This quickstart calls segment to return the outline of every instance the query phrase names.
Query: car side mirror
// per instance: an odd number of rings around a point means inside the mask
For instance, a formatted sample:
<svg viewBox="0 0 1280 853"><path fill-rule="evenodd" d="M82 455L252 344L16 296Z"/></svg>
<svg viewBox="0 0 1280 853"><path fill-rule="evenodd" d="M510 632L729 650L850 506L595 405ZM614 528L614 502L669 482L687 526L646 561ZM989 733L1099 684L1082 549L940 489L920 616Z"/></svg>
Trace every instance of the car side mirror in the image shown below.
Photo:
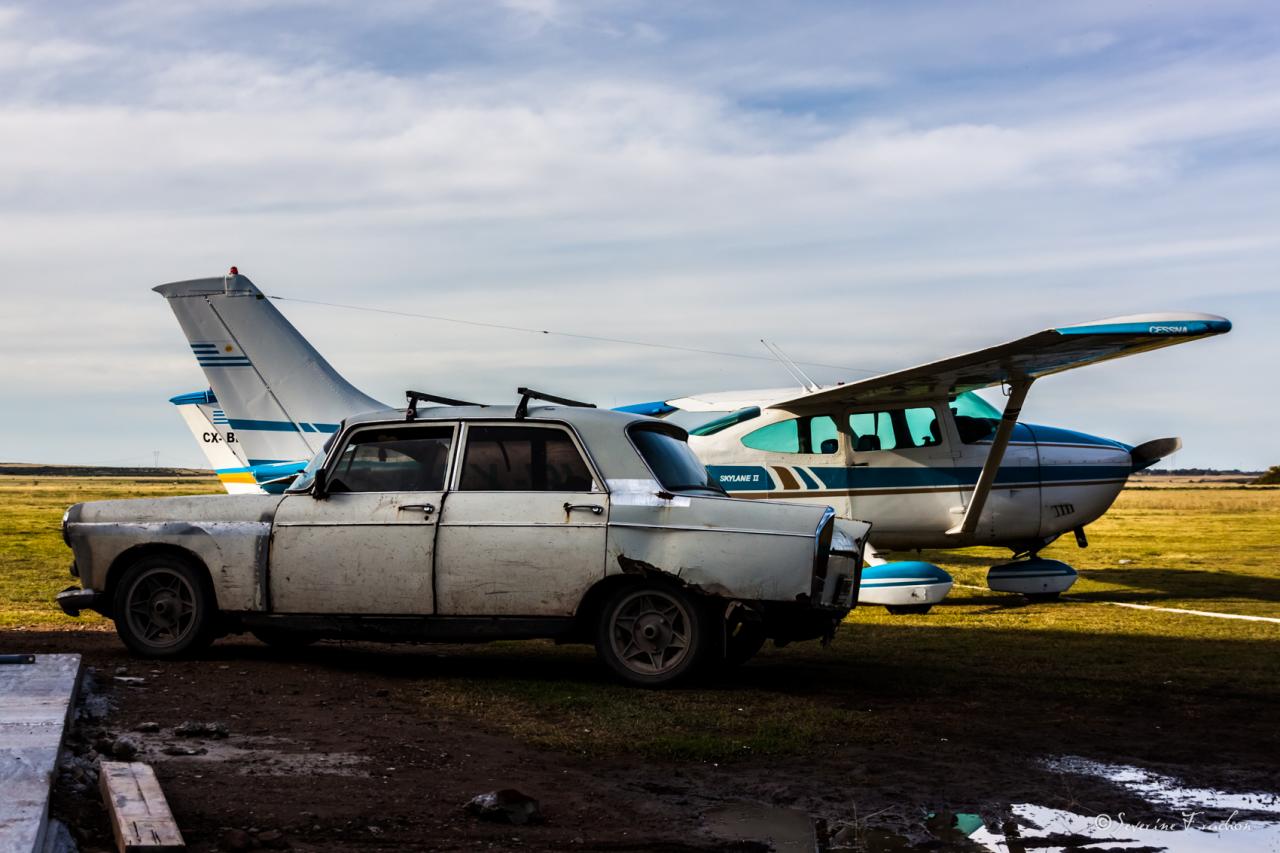
<svg viewBox="0 0 1280 853"><path fill-rule="evenodd" d="M329 493L326 471L322 468L316 470L313 476L313 481L311 489L311 493L314 498L318 500L323 500L327 498Z"/></svg>

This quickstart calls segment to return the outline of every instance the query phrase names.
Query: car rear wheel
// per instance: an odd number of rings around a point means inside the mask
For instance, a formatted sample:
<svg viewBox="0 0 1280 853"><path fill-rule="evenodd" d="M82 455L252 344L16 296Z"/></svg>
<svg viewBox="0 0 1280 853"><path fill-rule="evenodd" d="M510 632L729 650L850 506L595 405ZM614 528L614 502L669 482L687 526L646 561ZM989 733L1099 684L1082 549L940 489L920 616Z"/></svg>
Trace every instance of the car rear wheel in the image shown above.
<svg viewBox="0 0 1280 853"><path fill-rule="evenodd" d="M689 675L701 662L707 638L707 623L701 603L675 586L653 583L647 583L622 588L606 602L600 613L596 644L598 656L623 680L639 686L658 687L670 685Z"/></svg>
<svg viewBox="0 0 1280 853"><path fill-rule="evenodd" d="M216 617L214 597L202 572L180 557L168 555L145 557L128 567L116 586L113 615L118 635L131 652L145 657L172 658L199 651L211 644Z"/></svg>

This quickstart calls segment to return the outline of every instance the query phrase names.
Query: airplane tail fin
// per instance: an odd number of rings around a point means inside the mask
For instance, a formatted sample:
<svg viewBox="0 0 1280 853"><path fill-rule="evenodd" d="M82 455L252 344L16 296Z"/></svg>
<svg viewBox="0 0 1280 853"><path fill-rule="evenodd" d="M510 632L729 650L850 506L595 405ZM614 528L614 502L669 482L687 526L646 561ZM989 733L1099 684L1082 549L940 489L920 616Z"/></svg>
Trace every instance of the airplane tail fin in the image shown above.
<svg viewBox="0 0 1280 853"><path fill-rule="evenodd" d="M219 406L215 395L209 390L177 395L170 400L178 409L209 464L228 493L261 493L233 431L229 430L229 421Z"/></svg>
<svg viewBox="0 0 1280 853"><path fill-rule="evenodd" d="M304 460L314 455L347 415L385 407L347 382L247 278L233 271L228 276L169 283L153 289L165 297L178 320L222 410L227 414L229 432L234 433L248 466Z"/></svg>

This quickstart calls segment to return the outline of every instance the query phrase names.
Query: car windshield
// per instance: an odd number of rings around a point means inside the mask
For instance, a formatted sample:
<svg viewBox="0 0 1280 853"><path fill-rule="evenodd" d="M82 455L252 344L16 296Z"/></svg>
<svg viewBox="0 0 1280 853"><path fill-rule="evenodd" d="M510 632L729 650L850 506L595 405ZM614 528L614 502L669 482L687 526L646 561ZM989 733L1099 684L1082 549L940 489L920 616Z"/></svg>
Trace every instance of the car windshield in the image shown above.
<svg viewBox="0 0 1280 853"><path fill-rule="evenodd" d="M286 489L286 493L306 492L310 489L313 482L315 473L325 462L328 451L332 446L333 437L331 436L321 451L317 453Z"/></svg>
<svg viewBox="0 0 1280 853"><path fill-rule="evenodd" d="M637 448L662 487L669 492L705 491L717 494L726 494L712 478L706 468L692 451L684 440L668 432L650 428L632 428L631 436Z"/></svg>

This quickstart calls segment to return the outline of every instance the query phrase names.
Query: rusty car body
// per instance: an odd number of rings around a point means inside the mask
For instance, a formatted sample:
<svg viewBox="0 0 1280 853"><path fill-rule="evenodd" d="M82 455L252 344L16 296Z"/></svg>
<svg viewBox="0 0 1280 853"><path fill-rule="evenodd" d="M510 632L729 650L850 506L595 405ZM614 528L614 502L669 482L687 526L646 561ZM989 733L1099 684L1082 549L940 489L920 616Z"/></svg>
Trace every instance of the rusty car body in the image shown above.
<svg viewBox="0 0 1280 853"><path fill-rule="evenodd" d="M527 396L519 406L446 405L374 412L347 419L284 495L206 495L74 504L64 518L64 537L74 554L72 573L82 582L57 597L68 615L90 608L113 618L123 642L138 655L164 657L194 652L222 634L247 630L269 643L287 644L339 636L448 642L540 637L595 644L602 659L625 681L654 686L676 681L710 663L740 664L764 644L830 637L856 600L869 523L837 519L829 507L728 498L689 449L682 428L652 418L573 405L534 405Z"/></svg>

